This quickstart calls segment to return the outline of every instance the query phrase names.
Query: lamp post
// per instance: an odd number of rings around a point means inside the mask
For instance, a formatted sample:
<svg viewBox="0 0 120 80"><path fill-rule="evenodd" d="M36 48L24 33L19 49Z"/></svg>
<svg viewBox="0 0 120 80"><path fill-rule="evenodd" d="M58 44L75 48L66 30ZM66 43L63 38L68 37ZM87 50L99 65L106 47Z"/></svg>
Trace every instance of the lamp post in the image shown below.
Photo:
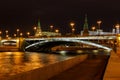
<svg viewBox="0 0 120 80"><path fill-rule="evenodd" d="M98 28L98 35L100 35L100 26L102 22L100 19L98 22L97 20Z"/></svg>
<svg viewBox="0 0 120 80"><path fill-rule="evenodd" d="M58 33L59 33L59 29L56 29L55 32Z"/></svg>
<svg viewBox="0 0 120 80"><path fill-rule="evenodd" d="M37 27L32 28L34 29L34 35L36 32Z"/></svg>
<svg viewBox="0 0 120 80"><path fill-rule="evenodd" d="M72 32L73 35L75 31L74 25L76 25L74 24L76 23L72 22L70 24Z"/></svg>
<svg viewBox="0 0 120 80"><path fill-rule="evenodd" d="M23 35L23 33L20 33L21 38Z"/></svg>
<svg viewBox="0 0 120 80"><path fill-rule="evenodd" d="M12 36L16 37L18 35L15 34Z"/></svg>
<svg viewBox="0 0 120 80"><path fill-rule="evenodd" d="M8 34L8 30L4 31L7 33L5 34Z"/></svg>
<svg viewBox="0 0 120 80"><path fill-rule="evenodd" d="M55 26L51 25L50 28L51 33L53 31L53 27Z"/></svg>
<svg viewBox="0 0 120 80"><path fill-rule="evenodd" d="M97 20L98 28L99 30L100 28L100 26L102 22L100 19L98 22Z"/></svg>
<svg viewBox="0 0 120 80"><path fill-rule="evenodd" d="M31 32L27 32L27 36L29 37L30 33Z"/></svg>
<svg viewBox="0 0 120 80"><path fill-rule="evenodd" d="M92 29L93 32L95 30L95 26L93 26Z"/></svg>
<svg viewBox="0 0 120 80"><path fill-rule="evenodd" d="M8 35L8 30L4 31L6 32L6 38L10 37Z"/></svg>
<svg viewBox="0 0 120 80"><path fill-rule="evenodd" d="M72 32L74 35L75 29L75 28L72 28Z"/></svg>
<svg viewBox="0 0 120 80"><path fill-rule="evenodd" d="M21 30L17 29L16 32L17 30L17 37L19 37L19 31Z"/></svg>
<svg viewBox="0 0 120 80"><path fill-rule="evenodd" d="M92 29L92 33L94 34L91 35L94 35L95 27L94 25L91 29Z"/></svg>
<svg viewBox="0 0 120 80"><path fill-rule="evenodd" d="M0 39L1 37L2 31L0 31Z"/></svg>
<svg viewBox="0 0 120 80"><path fill-rule="evenodd" d="M116 33L119 34L119 29L120 27L118 23L115 27L116 27Z"/></svg>

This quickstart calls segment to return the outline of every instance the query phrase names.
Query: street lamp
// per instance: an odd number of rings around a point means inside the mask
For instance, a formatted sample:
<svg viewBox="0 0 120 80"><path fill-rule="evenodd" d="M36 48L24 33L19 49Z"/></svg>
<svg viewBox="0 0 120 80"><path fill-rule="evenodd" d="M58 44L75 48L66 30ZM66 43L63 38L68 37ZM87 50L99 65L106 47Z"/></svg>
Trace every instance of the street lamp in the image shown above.
<svg viewBox="0 0 120 80"><path fill-rule="evenodd" d="M14 34L14 37L16 37L16 34Z"/></svg>
<svg viewBox="0 0 120 80"><path fill-rule="evenodd" d="M92 35L95 35L95 32L94 31L96 27L94 26L92 26L91 30L92 28Z"/></svg>
<svg viewBox="0 0 120 80"><path fill-rule="evenodd" d="M2 31L0 31L0 36L2 33Z"/></svg>
<svg viewBox="0 0 120 80"><path fill-rule="evenodd" d="M27 32L27 36L29 37L30 33L31 32Z"/></svg>
<svg viewBox="0 0 120 80"><path fill-rule="evenodd" d="M5 34L8 34L8 30L4 31L7 33Z"/></svg>
<svg viewBox="0 0 120 80"><path fill-rule="evenodd" d="M21 38L23 35L23 33L20 33Z"/></svg>
<svg viewBox="0 0 120 80"><path fill-rule="evenodd" d="M36 32L37 27L32 28L34 29L34 35Z"/></svg>
<svg viewBox="0 0 120 80"><path fill-rule="evenodd" d="M0 39L1 37L2 31L0 31Z"/></svg>
<svg viewBox="0 0 120 80"><path fill-rule="evenodd" d="M17 35L19 38L19 31L21 30L17 29L16 32L17 30Z"/></svg>
<svg viewBox="0 0 120 80"><path fill-rule="evenodd" d="M114 27L116 27L116 32L118 35L119 31L120 25L118 24Z"/></svg>
<svg viewBox="0 0 120 80"><path fill-rule="evenodd" d="M51 25L50 28L51 33L53 31L53 27L55 26Z"/></svg>
<svg viewBox="0 0 120 80"><path fill-rule="evenodd" d="M74 27L75 23L73 22L70 23L70 24L72 32L72 34L74 34L75 28Z"/></svg>
<svg viewBox="0 0 120 80"><path fill-rule="evenodd" d="M93 32L95 30L95 26L93 26L92 29Z"/></svg>
<svg viewBox="0 0 120 80"><path fill-rule="evenodd" d="M10 36L7 34L6 37L7 38Z"/></svg>
<svg viewBox="0 0 120 80"><path fill-rule="evenodd" d="M100 25L102 22L100 19L98 22L97 20L98 28L99 29L100 29Z"/></svg>
<svg viewBox="0 0 120 80"><path fill-rule="evenodd" d="M8 38L8 30L4 31L6 32L6 38Z"/></svg>
<svg viewBox="0 0 120 80"><path fill-rule="evenodd" d="M32 28L35 30L38 28L36 27Z"/></svg>
<svg viewBox="0 0 120 80"><path fill-rule="evenodd" d="M54 31L57 33L59 33L59 30L57 29Z"/></svg>
<svg viewBox="0 0 120 80"><path fill-rule="evenodd" d="M72 28L72 32L74 35L75 29L75 28Z"/></svg>
<svg viewBox="0 0 120 80"><path fill-rule="evenodd" d="M98 28L98 33L100 36L100 25L102 22L100 19L98 22L97 20Z"/></svg>
<svg viewBox="0 0 120 80"><path fill-rule="evenodd" d="M73 22L71 22L70 25L72 28L74 27L75 23Z"/></svg>

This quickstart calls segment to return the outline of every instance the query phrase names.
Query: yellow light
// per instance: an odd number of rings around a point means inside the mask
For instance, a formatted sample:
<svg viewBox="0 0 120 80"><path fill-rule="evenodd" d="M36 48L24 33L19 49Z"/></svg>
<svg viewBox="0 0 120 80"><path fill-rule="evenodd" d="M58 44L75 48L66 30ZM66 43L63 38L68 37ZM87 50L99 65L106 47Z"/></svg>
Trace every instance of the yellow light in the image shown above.
<svg viewBox="0 0 120 80"><path fill-rule="evenodd" d="M118 37L119 42L120 41L120 37Z"/></svg>
<svg viewBox="0 0 120 80"><path fill-rule="evenodd" d="M103 22L100 20L96 22L99 24L101 24Z"/></svg>
<svg viewBox="0 0 120 80"><path fill-rule="evenodd" d="M59 31L60 30L56 29L55 32L58 33Z"/></svg>
<svg viewBox="0 0 120 80"><path fill-rule="evenodd" d="M19 32L19 29L17 29L17 32Z"/></svg>
<svg viewBox="0 0 120 80"><path fill-rule="evenodd" d="M93 26L92 28L93 32L95 30L95 26Z"/></svg>
<svg viewBox="0 0 120 80"><path fill-rule="evenodd" d="M34 27L34 30L38 29L36 28L38 27Z"/></svg>
<svg viewBox="0 0 120 80"><path fill-rule="evenodd" d="M2 34L2 31L0 31L0 34Z"/></svg>
<svg viewBox="0 0 120 80"><path fill-rule="evenodd" d="M118 29L120 29L118 28L120 27L118 23L115 27Z"/></svg>
<svg viewBox="0 0 120 80"><path fill-rule="evenodd" d="M20 36L23 36L23 33L20 33Z"/></svg>
<svg viewBox="0 0 120 80"><path fill-rule="evenodd" d="M8 30L5 31L7 35L8 31Z"/></svg>
<svg viewBox="0 0 120 80"><path fill-rule="evenodd" d="M72 22L70 24L72 28L73 28L73 27L75 24L76 23Z"/></svg>
<svg viewBox="0 0 120 80"><path fill-rule="evenodd" d="M28 37L30 34L30 32L27 32Z"/></svg>
<svg viewBox="0 0 120 80"><path fill-rule="evenodd" d="M77 53L83 53L83 51L81 50L77 50Z"/></svg>
<svg viewBox="0 0 120 80"><path fill-rule="evenodd" d="M14 37L16 37L16 34L14 34Z"/></svg>
<svg viewBox="0 0 120 80"><path fill-rule="evenodd" d="M52 30L53 26L53 25L51 25L50 27Z"/></svg>

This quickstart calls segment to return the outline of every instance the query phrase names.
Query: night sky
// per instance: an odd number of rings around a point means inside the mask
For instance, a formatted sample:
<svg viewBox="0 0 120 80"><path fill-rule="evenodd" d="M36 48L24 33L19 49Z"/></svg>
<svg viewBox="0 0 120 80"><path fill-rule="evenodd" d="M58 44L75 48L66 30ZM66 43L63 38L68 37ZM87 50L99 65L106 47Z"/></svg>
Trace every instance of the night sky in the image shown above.
<svg viewBox="0 0 120 80"><path fill-rule="evenodd" d="M70 28L69 24L71 21L75 22L76 32L76 33L80 33L80 32L83 28L85 14L89 15L88 16L89 29L91 29L91 26L97 25L97 20L101 20L102 21L101 28L105 31L112 31L113 26L118 23L120 23L120 0L1 0L0 3L0 30L5 31L5 30L9 30L9 33L13 34L14 33L15 33L17 28L18 28L22 31L21 32L33 31L33 27L37 25L37 20L40 19L42 30L48 31L50 29L49 27L50 25L54 25L54 28L59 29L60 29L60 32L64 33L68 33L70 32Z"/></svg>

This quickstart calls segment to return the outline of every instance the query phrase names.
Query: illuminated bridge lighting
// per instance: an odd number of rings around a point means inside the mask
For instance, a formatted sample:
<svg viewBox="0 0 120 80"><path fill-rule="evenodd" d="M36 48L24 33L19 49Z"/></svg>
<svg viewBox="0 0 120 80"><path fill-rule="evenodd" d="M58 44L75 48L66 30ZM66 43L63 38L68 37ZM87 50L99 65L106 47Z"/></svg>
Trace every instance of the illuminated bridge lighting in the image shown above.
<svg viewBox="0 0 120 80"><path fill-rule="evenodd" d="M55 37L47 38L27 38L24 40L29 41L33 40L31 41L37 40L41 41L42 40L47 40L56 39L58 40L65 39L63 40L68 39L73 39L86 40L107 40L105 39L110 40L108 39L112 40L110 39L116 39L116 36L89 36L85 37L57 37L53 38Z"/></svg>
<svg viewBox="0 0 120 80"><path fill-rule="evenodd" d="M52 39L48 38L50 39L44 39L44 41L37 42L30 45L24 48L27 49L31 47L33 47L39 44L39 45L43 45L41 44L51 42L57 41L55 42L60 41L72 42L76 42L85 44L93 46L100 48L105 49L109 51L113 50L112 49L105 46L102 46L102 45L90 42L81 40L78 38L50 38ZM78 41L78 39L79 39L79 40Z"/></svg>

